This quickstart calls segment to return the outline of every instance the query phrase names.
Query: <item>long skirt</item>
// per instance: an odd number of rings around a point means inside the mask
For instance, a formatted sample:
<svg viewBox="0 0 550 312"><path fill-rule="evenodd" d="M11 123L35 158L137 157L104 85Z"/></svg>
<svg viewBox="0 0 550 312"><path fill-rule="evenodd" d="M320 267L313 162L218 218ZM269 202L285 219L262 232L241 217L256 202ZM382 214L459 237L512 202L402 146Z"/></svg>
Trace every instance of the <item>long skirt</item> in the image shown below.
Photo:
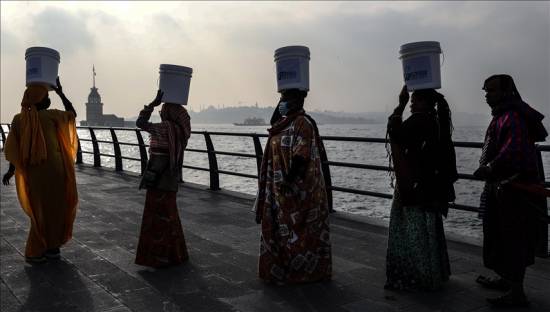
<svg viewBox="0 0 550 312"><path fill-rule="evenodd" d="M386 288L404 290L436 290L442 287L443 283L448 280L451 273L443 226L442 217L439 212L428 211L420 206L402 206L398 200L394 200L391 208L389 232L386 265Z"/></svg>
<svg viewBox="0 0 550 312"><path fill-rule="evenodd" d="M483 220L483 255L484 265L501 276L513 282L522 282L526 267L534 264L537 222L536 215L537 208L542 210L546 208L545 198L536 198L530 199L520 191L508 188L499 192L496 188L486 188L488 203L487 212Z"/></svg>
<svg viewBox="0 0 550 312"><path fill-rule="evenodd" d="M70 205L67 201L66 175L62 160L56 155L49 155L49 159L42 164L30 167L28 170L28 186L30 206L32 207L32 212L37 223L30 222L31 226L26 245L25 256L30 257L38 257L43 255L46 250L50 249L59 248L69 240L71 236L76 209L75 205Z"/></svg>
<svg viewBox="0 0 550 312"><path fill-rule="evenodd" d="M181 223L177 209L176 198L176 192L170 192L148 189L146 195L146 199L135 263L141 265L153 267L157 268L180 264L188 260L188 253Z"/></svg>

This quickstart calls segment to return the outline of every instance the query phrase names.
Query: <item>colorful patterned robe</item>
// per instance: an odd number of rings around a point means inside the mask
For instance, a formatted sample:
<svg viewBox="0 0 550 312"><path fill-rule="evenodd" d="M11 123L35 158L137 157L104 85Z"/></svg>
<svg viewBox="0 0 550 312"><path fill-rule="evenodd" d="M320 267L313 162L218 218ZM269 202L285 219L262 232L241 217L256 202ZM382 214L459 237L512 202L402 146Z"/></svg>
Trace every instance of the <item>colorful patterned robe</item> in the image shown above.
<svg viewBox="0 0 550 312"><path fill-rule="evenodd" d="M548 134L541 123L544 116L523 102L517 102L495 114L487 130L480 165L488 165L492 167L492 181L487 181L480 199L480 215L483 219L483 255L484 265L506 279L518 282L523 280L526 267L534 264L536 235L547 235L546 231L537 234L538 223L542 222L537 220L537 209L544 211L547 205L545 198L538 198L522 191L499 183L516 175L515 182L540 183L542 178L538 172L538 160L535 141L543 141Z"/></svg>
<svg viewBox="0 0 550 312"><path fill-rule="evenodd" d="M302 114L294 118L280 133L272 134L266 145L260 178L257 212L261 217L261 240L259 264L259 277L265 280L280 283L299 283L330 279L331 275L331 249L329 229L329 213L324 179L321 168L321 159L319 153L319 139L315 132L313 124ZM296 155L308 160L303 178L298 177L293 184L294 194L285 195L281 190L281 184L289 172L292 160Z"/></svg>

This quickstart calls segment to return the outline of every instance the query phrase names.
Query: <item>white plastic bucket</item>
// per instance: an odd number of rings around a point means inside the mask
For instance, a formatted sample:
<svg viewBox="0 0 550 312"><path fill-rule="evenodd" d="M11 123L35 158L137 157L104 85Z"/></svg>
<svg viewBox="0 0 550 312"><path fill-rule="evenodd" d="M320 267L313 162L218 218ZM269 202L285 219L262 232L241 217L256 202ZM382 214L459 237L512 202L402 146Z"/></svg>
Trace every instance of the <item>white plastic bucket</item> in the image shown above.
<svg viewBox="0 0 550 312"><path fill-rule="evenodd" d="M442 52L439 42L435 41L423 41L421 42L413 42L402 45L400 49L400 58L402 61L404 81L409 91L432 88L437 89L441 88L440 55Z"/></svg>
<svg viewBox="0 0 550 312"><path fill-rule="evenodd" d="M278 49L275 51L274 58L276 63L277 87L278 92L288 89L297 89L309 91L309 68L310 52L308 47L302 46L287 46Z"/></svg>
<svg viewBox="0 0 550 312"><path fill-rule="evenodd" d="M52 87L56 85L56 79L58 76L58 71L60 60L60 56L59 52L53 49L44 47L31 47L26 50L25 56L26 64L26 85L37 84L46 85L50 91Z"/></svg>
<svg viewBox="0 0 550 312"><path fill-rule="evenodd" d="M192 68L182 66L167 64L161 64L159 70L160 77L159 80L159 89L164 92L162 102L167 103L172 103L184 105L187 105L190 86L190 82L192 74Z"/></svg>

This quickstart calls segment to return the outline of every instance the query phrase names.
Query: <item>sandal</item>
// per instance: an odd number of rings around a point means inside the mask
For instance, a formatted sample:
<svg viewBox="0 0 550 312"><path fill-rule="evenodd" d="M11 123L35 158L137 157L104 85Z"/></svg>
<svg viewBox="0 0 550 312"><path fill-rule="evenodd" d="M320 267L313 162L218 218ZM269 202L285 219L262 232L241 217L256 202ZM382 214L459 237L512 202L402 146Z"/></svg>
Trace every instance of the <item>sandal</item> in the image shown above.
<svg viewBox="0 0 550 312"><path fill-rule="evenodd" d="M486 288L495 290L506 291L510 290L510 285L504 279L500 278L496 278L486 277L482 275L479 275L476 280L476 282Z"/></svg>
<svg viewBox="0 0 550 312"><path fill-rule="evenodd" d="M501 308L522 308L529 307L530 303L527 299L525 295L519 296L515 296L510 293L496 298L489 298L485 299L494 307Z"/></svg>
<svg viewBox="0 0 550 312"><path fill-rule="evenodd" d="M25 259L26 262L32 264L40 264L46 262L47 260L44 256L32 257L30 257L26 256Z"/></svg>
<svg viewBox="0 0 550 312"><path fill-rule="evenodd" d="M54 260L59 259L60 259L60 249L58 248L53 248L55 249L50 249L45 252L44 256L48 259Z"/></svg>

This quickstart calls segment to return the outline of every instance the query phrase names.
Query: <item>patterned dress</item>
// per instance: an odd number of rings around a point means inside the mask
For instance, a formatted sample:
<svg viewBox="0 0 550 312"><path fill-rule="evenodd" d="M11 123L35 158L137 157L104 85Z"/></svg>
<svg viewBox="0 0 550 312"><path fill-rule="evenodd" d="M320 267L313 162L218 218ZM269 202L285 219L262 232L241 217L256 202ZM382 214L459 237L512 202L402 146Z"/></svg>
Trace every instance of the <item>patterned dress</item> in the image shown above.
<svg viewBox="0 0 550 312"><path fill-rule="evenodd" d="M260 177L260 185L257 208L257 212L261 217L261 240L259 264L259 277L264 280L279 283L302 283L330 279L331 275L331 249L329 229L329 215L326 192L319 153L319 138L312 123L302 113L289 122L277 133L272 133L266 146ZM297 178L293 184L294 194L286 194L281 191L281 184L289 172L292 160L295 155L307 160L307 167L303 178Z"/></svg>
<svg viewBox="0 0 550 312"><path fill-rule="evenodd" d="M400 201L398 192L396 190L391 208L388 245L386 263L386 287L390 289L409 290L436 290L442 287L443 283L448 280L451 273L444 232L442 217L440 213L428 211L425 205L404 206Z"/></svg>

